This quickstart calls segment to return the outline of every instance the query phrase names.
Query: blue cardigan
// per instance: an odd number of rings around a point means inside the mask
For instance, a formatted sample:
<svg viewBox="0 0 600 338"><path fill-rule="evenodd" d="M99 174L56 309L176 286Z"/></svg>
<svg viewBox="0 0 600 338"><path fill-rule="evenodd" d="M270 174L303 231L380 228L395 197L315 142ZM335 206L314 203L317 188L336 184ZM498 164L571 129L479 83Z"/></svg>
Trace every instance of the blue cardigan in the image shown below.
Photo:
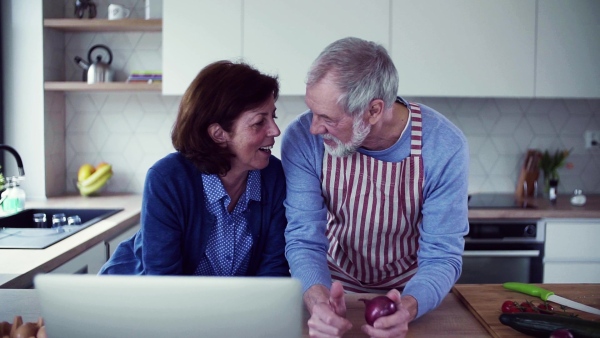
<svg viewBox="0 0 600 338"><path fill-rule="evenodd" d="M149 169L145 181L141 213L141 229L131 238L121 243L107 263L103 266L99 274L179 275L193 275L195 270L204 254L211 229L217 225L216 218L207 211L201 172L187 159L177 152L168 155L156 163ZM283 202L285 198L285 180L280 160L272 155L268 166L261 171L261 201L249 201L248 210L248 226L253 238L253 244L246 276L289 276L289 267L284 255L285 244L284 233L287 224Z"/></svg>

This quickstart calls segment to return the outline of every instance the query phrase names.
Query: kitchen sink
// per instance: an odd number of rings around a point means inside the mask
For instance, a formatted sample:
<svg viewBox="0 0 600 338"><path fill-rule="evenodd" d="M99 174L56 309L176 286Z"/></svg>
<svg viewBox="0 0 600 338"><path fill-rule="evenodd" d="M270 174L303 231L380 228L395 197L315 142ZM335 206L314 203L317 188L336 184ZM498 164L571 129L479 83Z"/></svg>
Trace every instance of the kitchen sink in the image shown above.
<svg viewBox="0 0 600 338"><path fill-rule="evenodd" d="M74 209L52 208L37 208L35 209L27 209L12 215L0 218L0 249L43 249L88 227L123 210L124 209ZM81 225L68 225L55 229L51 227L52 215L63 213L66 217L77 216L81 219ZM46 215L46 221L45 225L39 225L34 222L34 214L42 213Z"/></svg>

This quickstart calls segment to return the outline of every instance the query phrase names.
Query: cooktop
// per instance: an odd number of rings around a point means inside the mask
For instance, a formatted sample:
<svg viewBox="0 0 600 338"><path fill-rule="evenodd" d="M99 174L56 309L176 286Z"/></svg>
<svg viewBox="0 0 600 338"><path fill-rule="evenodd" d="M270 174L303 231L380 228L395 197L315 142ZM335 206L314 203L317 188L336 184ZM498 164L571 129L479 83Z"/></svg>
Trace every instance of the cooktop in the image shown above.
<svg viewBox="0 0 600 338"><path fill-rule="evenodd" d="M469 195L469 200L468 205L469 209L533 209L538 208L533 203L525 200L521 201L518 201L513 193L476 193L478 194Z"/></svg>

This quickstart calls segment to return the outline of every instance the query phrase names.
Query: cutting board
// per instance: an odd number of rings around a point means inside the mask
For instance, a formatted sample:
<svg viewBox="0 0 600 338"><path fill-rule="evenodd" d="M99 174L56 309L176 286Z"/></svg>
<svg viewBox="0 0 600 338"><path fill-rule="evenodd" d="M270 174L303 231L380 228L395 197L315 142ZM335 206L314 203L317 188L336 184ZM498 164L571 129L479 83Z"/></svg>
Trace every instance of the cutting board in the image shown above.
<svg viewBox="0 0 600 338"><path fill-rule="evenodd" d="M501 284L456 284L452 291L463 303L493 337L529 337L511 328L500 323L499 318L501 314L501 306L504 301L509 300L513 300L520 303L526 301L532 301L536 304L543 302L538 298L524 294L509 290L503 288ZM557 295L600 309L600 284L535 284L546 289L551 290ZM568 312L579 314L579 318L600 321L600 316L595 315L571 309L567 309ZM554 304L555 309L559 309L558 305Z"/></svg>

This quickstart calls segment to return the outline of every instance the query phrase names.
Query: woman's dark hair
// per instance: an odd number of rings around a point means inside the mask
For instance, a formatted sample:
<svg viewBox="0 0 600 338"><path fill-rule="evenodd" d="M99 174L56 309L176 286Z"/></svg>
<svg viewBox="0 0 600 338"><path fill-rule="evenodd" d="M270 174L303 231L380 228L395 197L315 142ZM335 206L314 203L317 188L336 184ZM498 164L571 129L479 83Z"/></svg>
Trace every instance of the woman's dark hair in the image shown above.
<svg viewBox="0 0 600 338"><path fill-rule="evenodd" d="M236 63L224 60L215 62L202 69L187 89L181 100L177 117L171 133L173 147L191 161L202 173L225 175L231 168L231 159L233 155L228 148L219 145L213 141L208 132L208 128L211 124L218 123L226 132L231 132L234 121L244 112L258 107L272 96L277 100L280 86L276 77L265 75L249 65L244 63Z"/></svg>

